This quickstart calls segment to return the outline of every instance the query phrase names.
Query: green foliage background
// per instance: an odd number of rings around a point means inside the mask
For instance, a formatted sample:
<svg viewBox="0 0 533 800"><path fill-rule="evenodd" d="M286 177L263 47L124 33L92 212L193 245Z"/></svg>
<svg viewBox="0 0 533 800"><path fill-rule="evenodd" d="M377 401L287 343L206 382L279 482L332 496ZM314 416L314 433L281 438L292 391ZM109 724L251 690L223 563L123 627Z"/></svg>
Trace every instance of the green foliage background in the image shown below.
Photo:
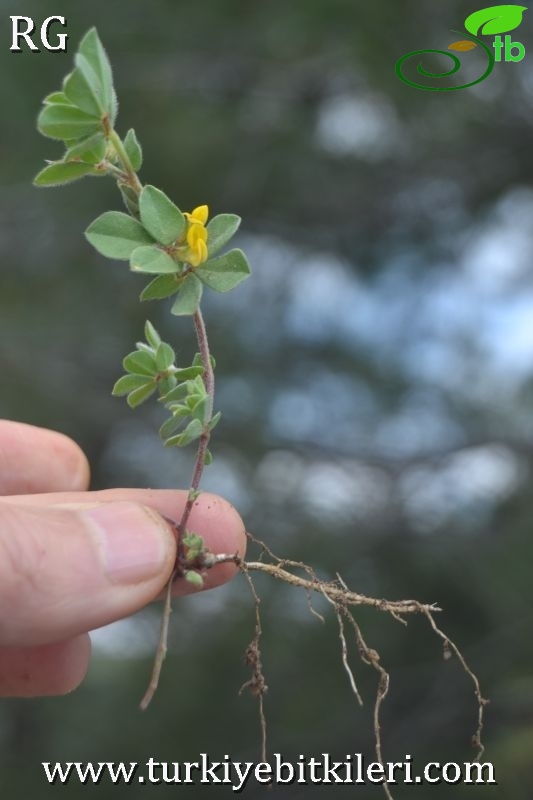
<svg viewBox="0 0 533 800"><path fill-rule="evenodd" d="M136 299L143 280L92 252L81 233L97 214L121 204L112 183L93 179L58 190L36 190L30 180L57 146L40 138L34 123L43 96L59 84L82 34L95 24L112 60L120 103L119 130L135 127L144 147L143 179L163 188L183 209L207 202L213 213L230 209L244 217L242 236L255 276L230 297L207 297L206 318L218 367L218 406L225 413L214 439L215 460L204 486L227 496L241 509L250 530L283 554L307 560L328 576L337 570L356 590L394 598L411 596L443 606L442 623L463 649L492 701L487 715L487 758L496 763L498 787L434 786L442 797L530 798L533 731L532 557L533 357L532 187L533 45L529 16L512 36L527 45L521 64L499 64L486 82L465 92L433 93L410 89L394 77L394 62L408 50L446 45L476 4L332 0L254 3L237 0L68 3L30 0L0 3L0 171L0 347L2 416L60 429L83 445L93 465L93 487L187 485L191 462L159 448L157 411L131 412L109 392L147 316L184 354L194 352L188 324ZM254 627L250 599L243 580L216 592L176 604L170 653L158 697L144 716L136 709L149 671L159 608L97 636L91 673L81 689L65 699L0 703L0 786L5 795L145 797L154 786L46 786L40 761L182 761L200 753L252 760L259 756L259 730L254 699L236 694L247 673L240 659ZM370 730L374 677L362 664L356 669L367 707L355 708L341 666L334 620L323 627L308 613L305 597L258 580L263 600L270 748L288 757L363 752L372 758ZM357 618L393 675L383 723L386 759L470 760L475 708L470 687L421 620L411 620L407 629L367 611ZM68 19L69 54L10 54L10 13L36 18L63 13ZM297 786L273 789L271 795L296 797L312 789ZM360 798L381 796L379 787L356 788ZM213 787L179 787L200 798ZM354 788L328 786L313 792L353 792ZM409 787L397 788L397 798L412 797ZM263 790L252 784L244 793L251 797Z"/></svg>

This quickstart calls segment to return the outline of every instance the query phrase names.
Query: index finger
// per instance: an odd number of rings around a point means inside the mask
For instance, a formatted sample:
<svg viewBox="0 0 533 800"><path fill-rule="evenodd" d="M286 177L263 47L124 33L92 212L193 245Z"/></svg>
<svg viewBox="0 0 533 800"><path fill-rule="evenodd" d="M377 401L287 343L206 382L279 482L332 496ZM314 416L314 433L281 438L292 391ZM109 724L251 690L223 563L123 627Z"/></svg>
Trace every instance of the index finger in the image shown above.
<svg viewBox="0 0 533 800"><path fill-rule="evenodd" d="M88 487L90 471L87 459L78 445L63 434L24 423L5 420L0 420L0 495L15 495L64 491L83 491Z"/></svg>

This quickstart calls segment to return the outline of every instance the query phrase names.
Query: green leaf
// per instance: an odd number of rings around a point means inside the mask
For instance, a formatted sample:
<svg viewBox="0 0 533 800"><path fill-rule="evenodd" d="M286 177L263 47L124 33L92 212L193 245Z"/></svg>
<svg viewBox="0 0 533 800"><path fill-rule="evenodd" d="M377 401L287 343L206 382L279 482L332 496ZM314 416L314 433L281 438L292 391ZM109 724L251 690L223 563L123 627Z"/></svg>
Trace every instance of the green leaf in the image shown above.
<svg viewBox="0 0 533 800"><path fill-rule="evenodd" d="M199 420L204 427L207 423L207 419L209 412L210 397L206 395L199 400L195 405L191 411L191 416L195 419Z"/></svg>
<svg viewBox="0 0 533 800"><path fill-rule="evenodd" d="M148 384L151 384L153 381L142 375L129 374L121 377L115 384L112 391L112 396L121 396L127 394L132 391Z"/></svg>
<svg viewBox="0 0 533 800"><path fill-rule="evenodd" d="M135 351L126 356L123 361L123 368L128 372L137 375L148 376L152 379L158 372L155 360L153 355L144 351Z"/></svg>
<svg viewBox="0 0 533 800"><path fill-rule="evenodd" d="M174 436L165 441L165 446L172 446L185 447L193 441L197 439L202 435L203 429L202 423L198 420L194 418L187 426L184 431L176 436Z"/></svg>
<svg viewBox="0 0 533 800"><path fill-rule="evenodd" d="M213 461L213 457L212 453L208 448L205 453L204 462L204 466L209 466Z"/></svg>
<svg viewBox="0 0 533 800"><path fill-rule="evenodd" d="M68 149L63 160L69 160L78 159L93 164L97 164L104 159L106 148L106 141L104 135L99 132L89 137L84 138Z"/></svg>
<svg viewBox="0 0 533 800"><path fill-rule="evenodd" d="M167 253L157 246L154 245L150 246L139 247L131 253L130 262L130 266L133 271L153 274L176 273L178 269L178 265Z"/></svg>
<svg viewBox="0 0 533 800"><path fill-rule="evenodd" d="M250 275L250 268L245 255L240 249L234 249L217 258L208 261L203 265L195 269L195 273L205 285L218 292L225 292L229 291L238 285Z"/></svg>
<svg viewBox="0 0 533 800"><path fill-rule="evenodd" d="M206 548L203 537L191 531L187 530L182 539L182 541L187 551L187 556L192 557L204 552Z"/></svg>
<svg viewBox="0 0 533 800"><path fill-rule="evenodd" d="M124 183L118 182L117 184L121 193L125 205L129 213L137 219L139 218L139 212L138 197L134 190L131 187Z"/></svg>
<svg viewBox="0 0 533 800"><path fill-rule="evenodd" d="M152 357L155 357L155 352L153 347L146 343L141 341L137 342L136 341L136 346L137 350L138 350L149 353Z"/></svg>
<svg viewBox="0 0 533 800"><path fill-rule="evenodd" d="M174 388L177 384L177 379L171 374L166 377L161 378L158 382L158 390L160 397L165 395Z"/></svg>
<svg viewBox="0 0 533 800"><path fill-rule="evenodd" d="M192 570L186 570L184 573L184 577L186 581L199 588L203 587L204 581L202 577L199 572Z"/></svg>
<svg viewBox="0 0 533 800"><path fill-rule="evenodd" d="M76 67L65 79L63 83L63 92L71 103L89 115L100 118L106 113L106 109L103 107L101 94L97 94L80 68Z"/></svg>
<svg viewBox="0 0 533 800"><path fill-rule="evenodd" d="M123 212L111 211L105 212L90 224L85 233L87 240L103 255L110 258L122 260L128 260L141 245L151 242L152 240L139 222Z"/></svg>
<svg viewBox="0 0 533 800"><path fill-rule="evenodd" d="M44 98L43 103L46 104L53 104L57 103L65 105L69 105L70 101L69 100L63 91L57 91L53 92Z"/></svg>
<svg viewBox="0 0 533 800"><path fill-rule="evenodd" d="M155 383L149 383L133 391L127 396L127 403L131 408L135 408L146 400L155 392L156 388Z"/></svg>
<svg viewBox="0 0 533 800"><path fill-rule="evenodd" d="M204 370L202 366L193 366L185 368L177 369L174 374L177 379L181 381L192 379L200 375L203 375Z"/></svg>
<svg viewBox="0 0 533 800"><path fill-rule="evenodd" d="M144 332L146 340L153 348L157 349L161 342L161 338L155 328L150 321L146 320L144 328Z"/></svg>
<svg viewBox="0 0 533 800"><path fill-rule="evenodd" d="M100 120L84 112L73 106L54 103L45 106L40 113L37 122L38 130L44 135L50 138L62 140L77 139L94 134L100 127Z"/></svg>
<svg viewBox="0 0 533 800"><path fill-rule="evenodd" d="M528 8L518 5L497 5L477 11L467 17L465 21L465 29L475 36L480 34L487 35L493 35L508 32L513 30L521 24L523 13Z"/></svg>
<svg viewBox="0 0 533 800"><path fill-rule="evenodd" d="M189 392L189 388L188 383L182 383L180 384L163 397L161 399L165 405L175 401L180 401L186 398Z"/></svg>
<svg viewBox="0 0 533 800"><path fill-rule="evenodd" d="M194 357L192 362L193 366L198 366L203 364L202 359L202 357L200 353L196 353ZM216 362L214 357L211 353L210 358L210 360L212 368L215 369L216 367Z"/></svg>
<svg viewBox="0 0 533 800"><path fill-rule="evenodd" d="M208 237L207 241L209 256L214 255L227 244L237 231L241 222L241 218L233 214L221 214L214 217L207 225Z"/></svg>
<svg viewBox="0 0 533 800"><path fill-rule="evenodd" d="M215 428L219 421L222 415L220 411L213 416L208 425L209 432L210 431L211 431Z"/></svg>
<svg viewBox="0 0 533 800"><path fill-rule="evenodd" d="M155 355L156 364L159 372L165 372L173 365L176 357L173 348L168 344L164 342L160 342L157 348Z"/></svg>
<svg viewBox="0 0 533 800"><path fill-rule="evenodd" d="M178 415L167 418L169 419L165 420L159 429L159 435L163 441L174 434L183 423L183 416Z"/></svg>
<svg viewBox="0 0 533 800"><path fill-rule="evenodd" d="M184 280L182 285L179 289L179 293L171 309L172 314L178 316L194 315L198 309L201 299L203 288L201 283L192 272Z"/></svg>
<svg viewBox="0 0 533 800"><path fill-rule="evenodd" d="M156 240L164 245L169 245L184 236L186 225L185 218L181 212L169 198L160 190L153 186L148 185L143 188L139 200L140 214L143 225Z"/></svg>
<svg viewBox="0 0 533 800"><path fill-rule="evenodd" d="M82 39L75 60L77 66L83 73L96 96L100 98L101 105L113 120L116 112L116 99L114 95L112 71L107 55L98 36L96 29L92 27Z"/></svg>
<svg viewBox="0 0 533 800"><path fill-rule="evenodd" d="M55 162L46 167L35 177L34 182L35 186L54 186L63 184L77 180L89 174L95 174L95 170L92 164L85 163L78 161L70 162Z"/></svg>
<svg viewBox="0 0 533 800"><path fill-rule="evenodd" d="M130 129L127 133L123 144L134 171L139 171L142 165L143 157L141 146L136 136L134 129Z"/></svg>
<svg viewBox="0 0 533 800"><path fill-rule="evenodd" d="M171 296L177 292L181 283L181 279L175 274L165 274L157 277L148 284L140 295L140 299L143 301L161 299Z"/></svg>

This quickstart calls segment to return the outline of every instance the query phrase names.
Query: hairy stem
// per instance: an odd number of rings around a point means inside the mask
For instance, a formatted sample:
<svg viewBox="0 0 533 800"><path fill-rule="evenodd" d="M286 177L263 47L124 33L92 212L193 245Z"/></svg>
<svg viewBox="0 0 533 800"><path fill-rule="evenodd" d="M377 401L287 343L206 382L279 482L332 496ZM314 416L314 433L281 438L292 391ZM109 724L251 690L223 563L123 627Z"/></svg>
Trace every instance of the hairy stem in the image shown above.
<svg viewBox="0 0 533 800"><path fill-rule="evenodd" d="M109 131L109 138L112 143L116 153L122 163L123 166L128 178L128 183L138 196L142 189L142 185L133 167L122 142L121 138L112 127Z"/></svg>

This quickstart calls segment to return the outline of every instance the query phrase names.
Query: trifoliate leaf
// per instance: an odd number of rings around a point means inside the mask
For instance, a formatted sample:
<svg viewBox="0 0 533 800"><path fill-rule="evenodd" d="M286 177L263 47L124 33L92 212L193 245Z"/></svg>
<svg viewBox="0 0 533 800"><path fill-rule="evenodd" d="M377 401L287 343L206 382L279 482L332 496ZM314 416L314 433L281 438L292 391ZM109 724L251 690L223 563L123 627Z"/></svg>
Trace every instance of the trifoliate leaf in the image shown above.
<svg viewBox="0 0 533 800"><path fill-rule="evenodd" d="M63 83L63 90L69 101L74 105L89 115L100 118L107 112L103 105L101 94L97 94L80 68L76 67L65 79Z"/></svg>
<svg viewBox="0 0 533 800"><path fill-rule="evenodd" d="M135 408L146 400L155 392L156 388L155 383L149 383L133 391L127 396L127 403L131 408Z"/></svg>
<svg viewBox="0 0 533 800"><path fill-rule="evenodd" d="M143 188L139 200L139 204L141 220L146 229L153 237L157 241L165 245L170 245L184 235L186 224L184 216L171 200L160 190L153 186L148 185Z"/></svg>
<svg viewBox="0 0 533 800"><path fill-rule="evenodd" d="M152 241L150 236L139 222L123 212L111 211L104 213L91 223L85 232L85 236L98 252L107 257L122 260L128 260L139 247Z"/></svg>
<svg viewBox="0 0 533 800"><path fill-rule="evenodd" d="M153 274L176 273L178 266L176 262L165 252L159 247L154 245L150 246L139 247L131 253L130 262L130 266L133 271Z"/></svg>
<svg viewBox="0 0 533 800"><path fill-rule="evenodd" d="M152 383L152 379L147 378L147 376L141 375L130 374L121 377L115 384L112 391L112 396L121 396L141 387Z"/></svg>
<svg viewBox="0 0 533 800"><path fill-rule="evenodd" d="M146 351L135 351L126 356L123 361L123 366L126 371L133 374L145 376L154 377L158 372L154 356Z"/></svg>
<svg viewBox="0 0 533 800"><path fill-rule="evenodd" d="M155 349L160 345L161 339L158 333L155 328L149 320L146 320L144 328L144 334L147 342Z"/></svg>
<svg viewBox="0 0 533 800"><path fill-rule="evenodd" d="M195 274L207 286L218 292L227 292L234 288L250 275L250 268L245 255L240 249L234 249L217 258L210 260L195 270Z"/></svg>
<svg viewBox="0 0 533 800"><path fill-rule="evenodd" d="M178 316L185 316L195 314L199 307L201 299L203 288L201 283L194 274L190 273L185 279L179 289L179 293L171 309L172 314Z"/></svg>
<svg viewBox="0 0 533 800"><path fill-rule="evenodd" d="M134 129L130 129L127 134L124 140L124 147L129 158L134 171L139 171L142 165L143 158L141 146L136 136Z"/></svg>
<svg viewBox="0 0 533 800"><path fill-rule="evenodd" d="M44 135L50 138L62 140L79 139L97 132L101 126L100 120L71 105L65 105L57 103L45 105L40 113L37 122L38 130Z"/></svg>
<svg viewBox="0 0 533 800"><path fill-rule="evenodd" d="M221 214L214 217L207 225L208 237L208 251L210 257L214 255L227 244L237 231L241 222L241 218L233 214Z"/></svg>
<svg viewBox="0 0 533 800"><path fill-rule="evenodd" d="M106 150L106 142L104 134L99 132L77 142L76 144L68 148L65 154L64 160L69 160L78 159L85 162L95 164L99 163L104 158Z"/></svg>
<svg viewBox="0 0 533 800"><path fill-rule="evenodd" d="M178 291L181 281L177 274L165 274L157 277L148 284L140 295L140 300L145 301L165 298L174 294Z"/></svg>
<svg viewBox="0 0 533 800"><path fill-rule="evenodd" d="M163 372L169 369L174 364L175 358L175 353L172 347L165 342L160 342L156 349L155 358L157 368L159 372Z"/></svg>
<svg viewBox="0 0 533 800"><path fill-rule="evenodd" d="M60 185L77 180L89 174L98 174L93 164L85 163L78 161L70 162L56 162L51 164L46 167L35 177L34 182L35 186L55 186Z"/></svg>

